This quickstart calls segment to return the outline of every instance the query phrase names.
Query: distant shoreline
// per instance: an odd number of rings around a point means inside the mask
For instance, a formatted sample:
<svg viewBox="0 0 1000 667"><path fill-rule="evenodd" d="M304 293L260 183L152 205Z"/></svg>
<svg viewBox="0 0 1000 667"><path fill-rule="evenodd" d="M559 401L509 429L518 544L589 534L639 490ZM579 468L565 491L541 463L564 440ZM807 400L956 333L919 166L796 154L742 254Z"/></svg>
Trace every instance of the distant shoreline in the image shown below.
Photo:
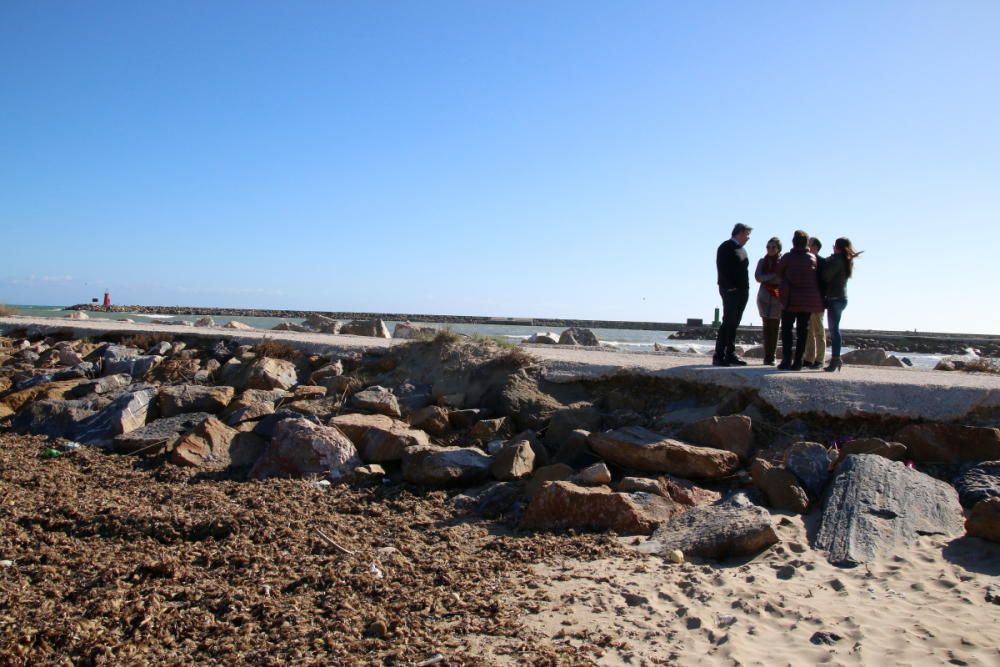
<svg viewBox="0 0 1000 667"><path fill-rule="evenodd" d="M689 334L677 338L682 340L693 338L715 338L715 330L711 325L693 326L685 322L657 322L535 317L516 318L469 315L443 315L408 313L384 313L337 311L268 309L215 307L113 305L106 309L98 304L78 304L65 307L65 311L79 311L173 315L214 315L232 317L265 317L295 319L303 319L314 313L339 320L370 319L418 322L511 325L542 327L583 327L590 328L682 332ZM906 331L900 330L844 329L845 334L893 339L898 338L910 340L959 340L971 344L1000 342L1000 334L984 334ZM739 330L759 333L761 328L755 325L741 325Z"/></svg>

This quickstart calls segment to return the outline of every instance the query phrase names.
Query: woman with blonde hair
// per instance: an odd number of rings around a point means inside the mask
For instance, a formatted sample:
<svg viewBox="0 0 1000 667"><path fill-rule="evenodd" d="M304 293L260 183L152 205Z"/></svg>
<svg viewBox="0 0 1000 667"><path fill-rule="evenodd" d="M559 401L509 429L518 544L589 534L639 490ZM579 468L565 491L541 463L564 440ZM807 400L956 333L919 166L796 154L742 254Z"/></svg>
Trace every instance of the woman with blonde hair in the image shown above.
<svg viewBox="0 0 1000 667"><path fill-rule="evenodd" d="M777 275L777 268L781 255L782 245L778 237L772 237L766 243L766 255L758 261L755 272L755 279L760 285L756 299L757 307L763 323L764 365L774 365L782 310L779 292L780 280Z"/></svg>
<svg viewBox="0 0 1000 667"><path fill-rule="evenodd" d="M830 363L824 370L828 372L840 371L842 367L841 355L842 337L840 329L841 316L847 305L846 283L852 276L854 259L863 253L855 250L849 238L841 237L835 241L833 253L826 260L821 277L824 286L825 302L828 315L828 325L830 333L832 352Z"/></svg>

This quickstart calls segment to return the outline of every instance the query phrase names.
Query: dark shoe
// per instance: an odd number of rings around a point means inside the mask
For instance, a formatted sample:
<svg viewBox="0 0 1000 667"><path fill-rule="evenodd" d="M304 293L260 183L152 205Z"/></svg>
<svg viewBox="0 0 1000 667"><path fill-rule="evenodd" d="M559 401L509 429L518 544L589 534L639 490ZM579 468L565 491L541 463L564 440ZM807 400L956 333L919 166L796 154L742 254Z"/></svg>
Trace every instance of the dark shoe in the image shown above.
<svg viewBox="0 0 1000 667"><path fill-rule="evenodd" d="M803 363L800 361L796 361L790 366L790 370L795 371L801 371L803 368Z"/></svg>
<svg viewBox="0 0 1000 667"><path fill-rule="evenodd" d="M789 362L783 360L777 367L778 370L791 370L793 365Z"/></svg>
<svg viewBox="0 0 1000 667"><path fill-rule="evenodd" d="M816 361L805 365L809 368L813 370L818 370L824 367L821 361Z"/></svg>
<svg viewBox="0 0 1000 667"><path fill-rule="evenodd" d="M712 365L715 366L728 366L729 364L723 359L719 357L713 357L712 361Z"/></svg>
<svg viewBox="0 0 1000 667"><path fill-rule="evenodd" d="M734 355L725 359L725 365L732 366L746 366L747 362Z"/></svg>
<svg viewBox="0 0 1000 667"><path fill-rule="evenodd" d="M770 366L774 366L776 360L772 359L764 359L763 361L763 365Z"/></svg>
<svg viewBox="0 0 1000 667"><path fill-rule="evenodd" d="M842 368L842 360L838 357L834 357L830 359L830 364L823 369L827 372L840 371Z"/></svg>

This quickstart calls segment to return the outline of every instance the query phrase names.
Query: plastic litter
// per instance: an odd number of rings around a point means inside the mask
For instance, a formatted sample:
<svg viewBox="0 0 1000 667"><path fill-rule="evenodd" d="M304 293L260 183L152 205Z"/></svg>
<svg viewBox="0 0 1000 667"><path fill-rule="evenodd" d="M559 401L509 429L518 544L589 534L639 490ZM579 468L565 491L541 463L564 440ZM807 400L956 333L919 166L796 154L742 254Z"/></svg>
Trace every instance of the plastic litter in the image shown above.
<svg viewBox="0 0 1000 667"><path fill-rule="evenodd" d="M47 447L41 451L41 457L44 459L51 459L59 457L64 453L52 447Z"/></svg>

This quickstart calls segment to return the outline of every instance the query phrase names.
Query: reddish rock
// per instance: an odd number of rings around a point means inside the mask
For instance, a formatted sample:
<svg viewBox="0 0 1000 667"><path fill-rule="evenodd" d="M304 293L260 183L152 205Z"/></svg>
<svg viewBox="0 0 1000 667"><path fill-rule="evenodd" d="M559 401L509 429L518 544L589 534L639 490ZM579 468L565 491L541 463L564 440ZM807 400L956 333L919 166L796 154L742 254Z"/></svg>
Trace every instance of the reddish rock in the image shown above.
<svg viewBox="0 0 1000 667"><path fill-rule="evenodd" d="M973 508L966 522L966 531L969 536L977 537L995 542L1000 542L1000 498L995 497L979 501Z"/></svg>
<svg viewBox="0 0 1000 667"><path fill-rule="evenodd" d="M559 481L546 483L530 502L522 520L522 527L528 529L555 530L577 529L590 530L610 530L622 534L649 534L666 521L683 511L682 507L660 496L643 493L616 493L605 487L581 487L569 482Z"/></svg>
<svg viewBox="0 0 1000 667"><path fill-rule="evenodd" d="M886 441L879 438L864 438L845 442L840 448L840 453L839 458L842 459L851 454L875 454L894 461L903 460L907 452L907 447L903 443Z"/></svg>
<svg viewBox="0 0 1000 667"><path fill-rule="evenodd" d="M721 493L698 486L688 480L673 477L668 475L664 475L655 479L640 477L625 477L616 485L616 490L623 492L632 492L639 491L653 493L668 498L682 505L690 507L711 504L721 499Z"/></svg>
<svg viewBox="0 0 1000 667"><path fill-rule="evenodd" d="M170 454L170 460L177 465L196 467L221 469L227 467L231 463L230 446L238 432L230 428L214 417L210 416L203 421L193 430L181 437Z"/></svg>
<svg viewBox="0 0 1000 667"><path fill-rule="evenodd" d="M405 422L383 415L348 414L336 416L330 420L329 424L340 429L355 443L365 461L372 463L382 463L401 460L405 449L412 446L429 445L430 441L425 431L410 428Z"/></svg>
<svg viewBox="0 0 1000 667"><path fill-rule="evenodd" d="M573 468L566 464L562 462L537 468L531 478L526 485L525 494L529 499L532 498L539 492L546 482L567 480L572 476L574 472Z"/></svg>
<svg viewBox="0 0 1000 667"><path fill-rule="evenodd" d="M374 386L355 393L351 398L351 403L355 408L396 418L402 417L402 412L397 398L389 389L379 386Z"/></svg>
<svg viewBox="0 0 1000 667"><path fill-rule="evenodd" d="M669 473L683 477L715 479L733 474L740 467L739 457L732 452L714 448L700 447L675 440L641 427L630 426L602 433L591 433L587 440L589 448L607 461L644 471Z"/></svg>
<svg viewBox="0 0 1000 667"><path fill-rule="evenodd" d="M469 436L475 440L486 441L504 437L510 435L510 427L508 418L502 416L501 418L481 420L472 426L469 431Z"/></svg>

